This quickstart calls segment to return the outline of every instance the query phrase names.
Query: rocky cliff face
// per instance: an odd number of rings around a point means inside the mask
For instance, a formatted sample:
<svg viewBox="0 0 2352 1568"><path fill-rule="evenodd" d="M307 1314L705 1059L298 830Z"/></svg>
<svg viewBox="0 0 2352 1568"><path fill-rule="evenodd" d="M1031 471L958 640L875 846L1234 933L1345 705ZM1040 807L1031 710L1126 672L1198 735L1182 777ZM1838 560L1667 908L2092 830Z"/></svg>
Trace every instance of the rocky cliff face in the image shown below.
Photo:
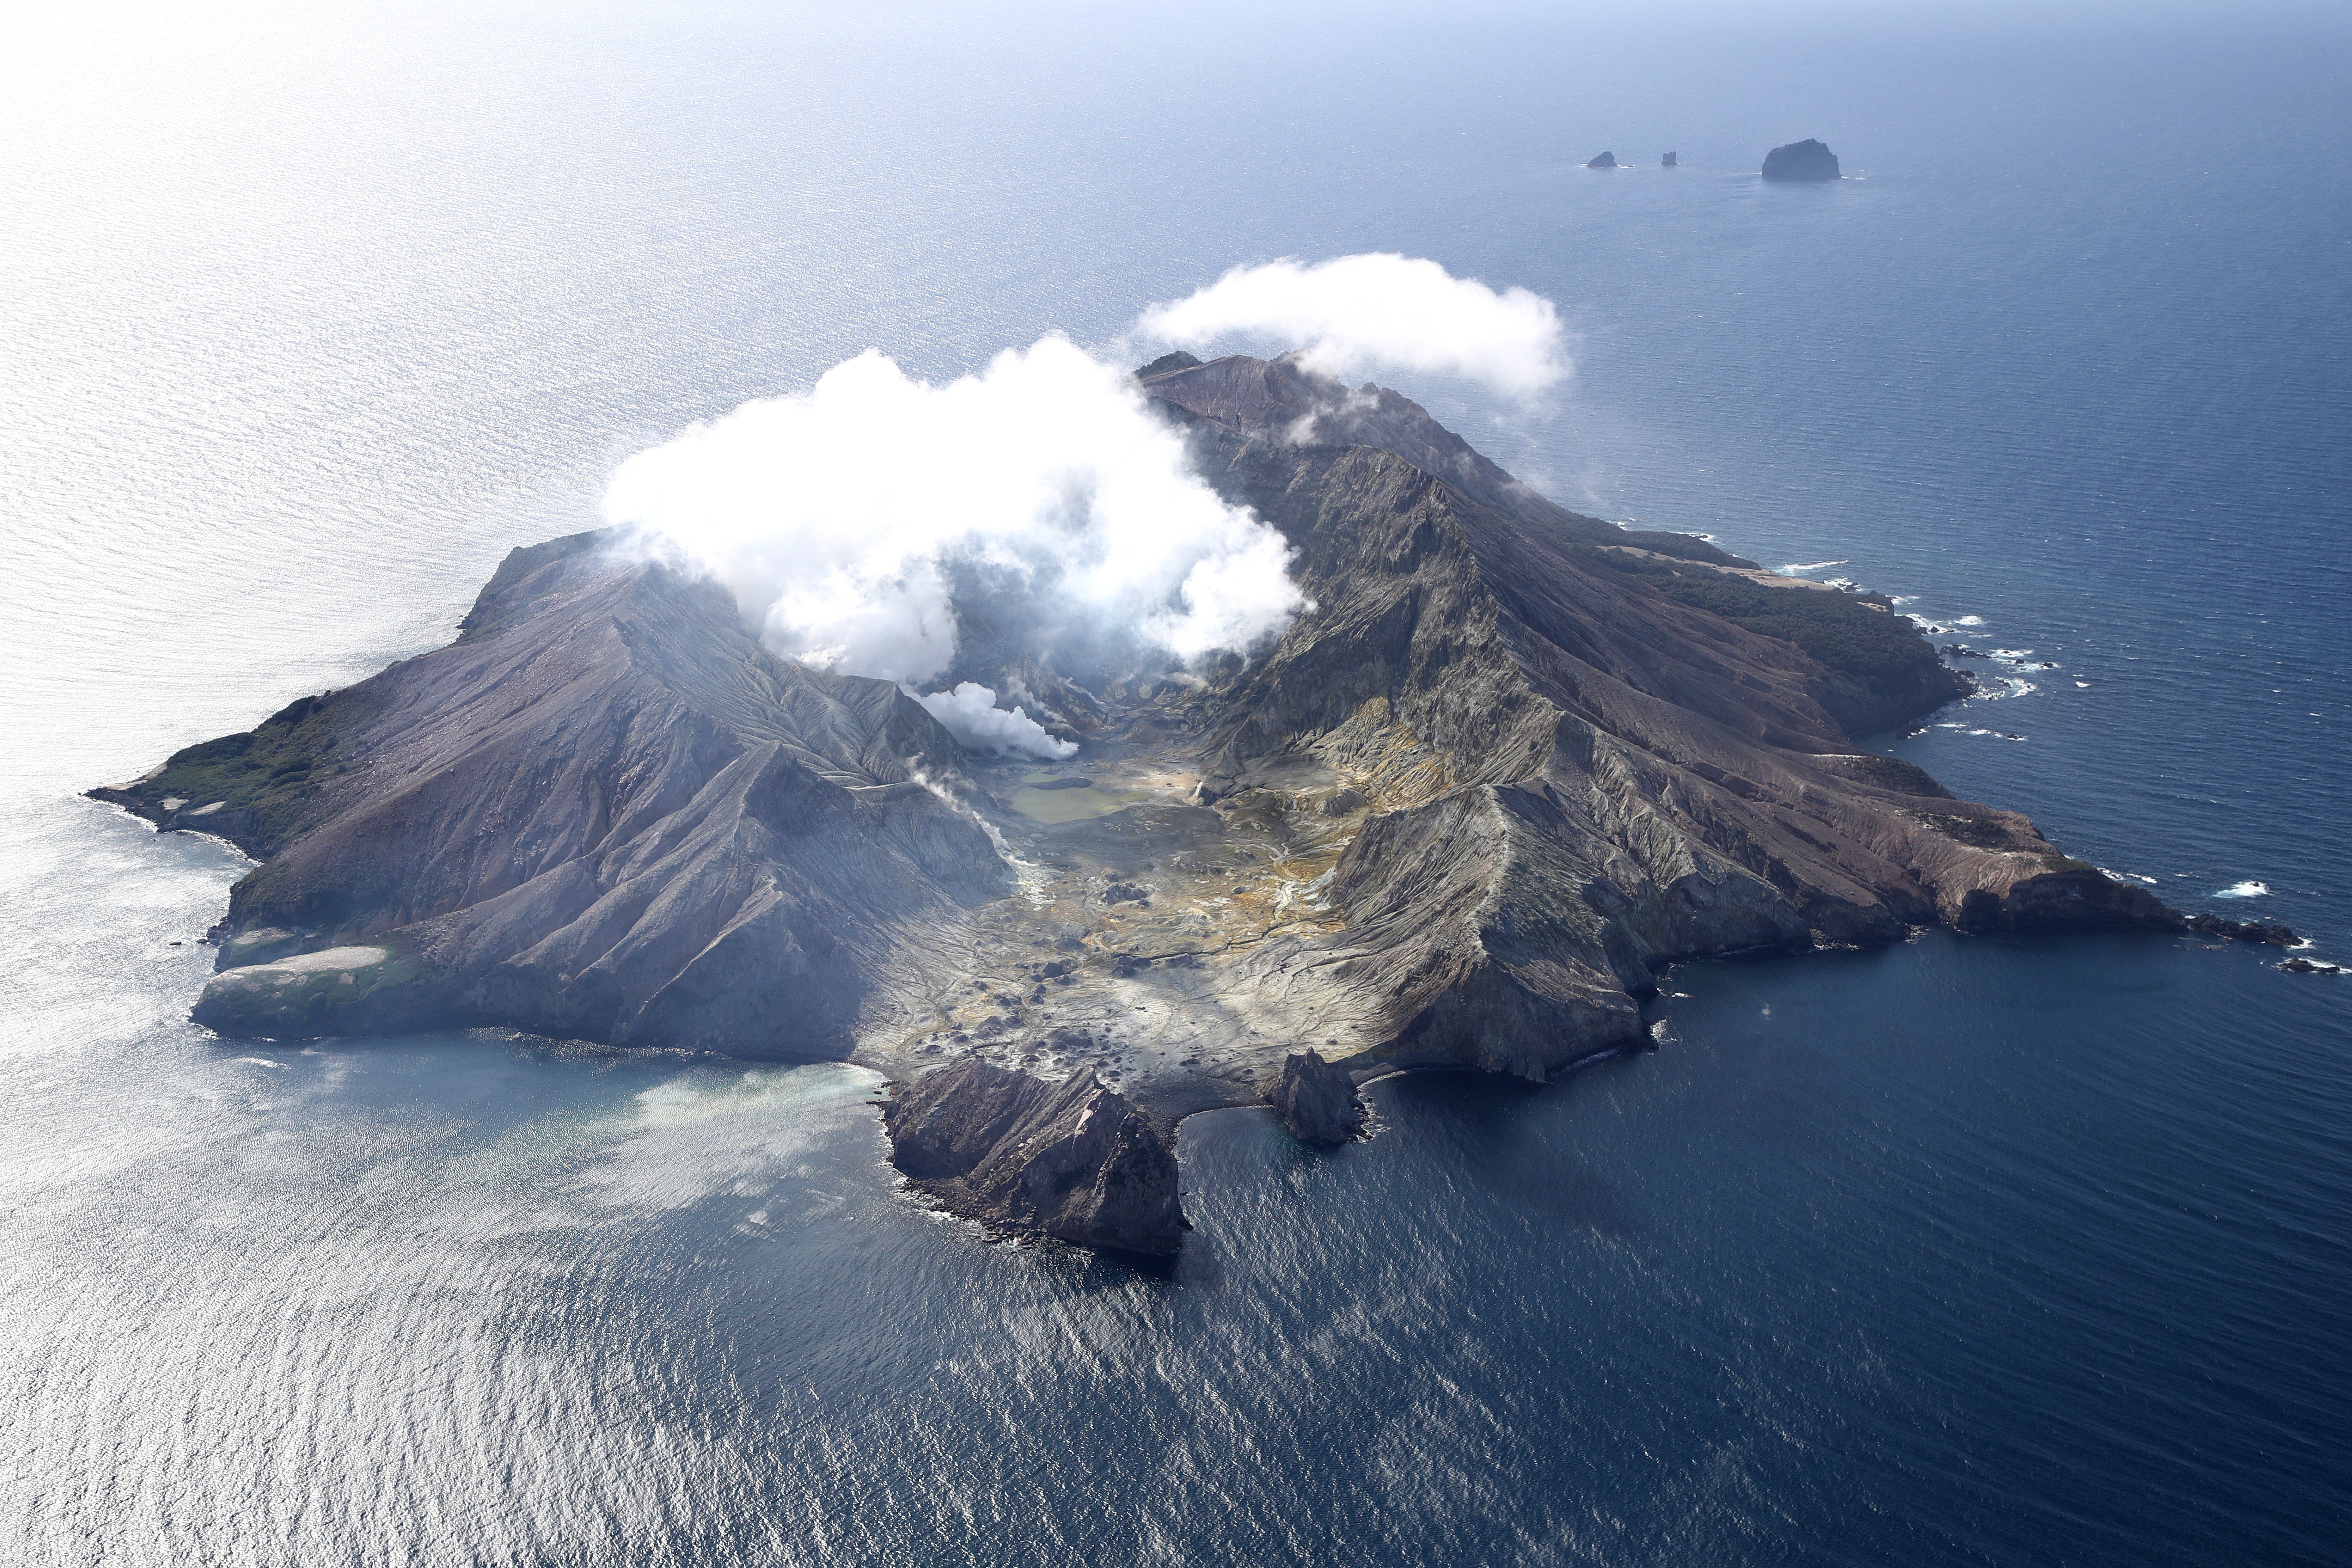
<svg viewBox="0 0 2352 1568"><path fill-rule="evenodd" d="M2023 816L1954 798L1916 767L1858 749L1849 732L1916 716L1966 689L1885 605L1775 577L1690 535L1622 531L1539 497L1394 392L1325 382L1295 361L1171 355L1146 368L1142 389L1186 428L1202 472L1284 532L1311 605L1276 646L1179 680L1149 672L1074 678L1032 649L991 652L1084 751L1063 780L965 752L898 687L800 668L760 648L722 592L582 535L513 552L447 647L174 756L135 784L94 792L169 829L221 833L264 862L235 889L197 1018L225 1034L288 1037L465 1024L780 1058L856 1058L908 1083L889 1114L902 1169L941 1200L997 1225L1146 1254L1176 1245L1171 1128L1191 1110L1275 1100L1303 1138L1340 1126L1350 1068L1439 1063L1538 1077L1645 1038L1638 1011L1664 963L1737 950L1889 942L1928 921L1972 930L2192 929L2147 893L2063 857Z"/></svg>
<svg viewBox="0 0 2352 1568"><path fill-rule="evenodd" d="M1005 1233L1049 1237L1093 1247L1151 1257L1176 1252L1182 1229L1176 1160L1169 1141L1143 1114L1083 1067L1059 1085L969 1058L927 1075L897 1092L883 1112L897 1167L952 1211Z"/></svg>
<svg viewBox="0 0 2352 1568"><path fill-rule="evenodd" d="M1838 161L1825 144L1814 138L1774 148L1767 156L1762 166L1762 177L1769 181L1811 182L1834 182L1842 177Z"/></svg>

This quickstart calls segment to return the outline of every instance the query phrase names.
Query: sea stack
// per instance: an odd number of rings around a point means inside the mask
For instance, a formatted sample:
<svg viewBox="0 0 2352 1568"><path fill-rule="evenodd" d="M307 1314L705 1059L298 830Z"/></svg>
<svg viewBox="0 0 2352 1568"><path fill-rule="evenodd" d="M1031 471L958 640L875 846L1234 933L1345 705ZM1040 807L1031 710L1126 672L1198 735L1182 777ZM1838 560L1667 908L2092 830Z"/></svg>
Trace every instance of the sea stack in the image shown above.
<svg viewBox="0 0 2352 1568"><path fill-rule="evenodd" d="M1767 156L1762 166L1762 177L1769 181L1828 183L1840 180L1842 176L1838 160L1827 146L1817 139L1807 140L1774 148Z"/></svg>
<svg viewBox="0 0 2352 1568"><path fill-rule="evenodd" d="M1584 166L1591 169L1613 169L1619 166L1611 151L1603 151L1595 157L1588 161Z"/></svg>
<svg viewBox="0 0 2352 1568"><path fill-rule="evenodd" d="M1677 155L1675 152L1669 151L1664 153L1661 162L1661 166L1670 168L1677 166Z"/></svg>
<svg viewBox="0 0 2352 1568"><path fill-rule="evenodd" d="M1319 1052L1310 1049L1289 1054L1269 1100L1290 1132L1303 1142L1328 1146L1343 1143L1354 1137L1363 1123L1365 1111L1350 1074L1337 1063L1326 1061Z"/></svg>

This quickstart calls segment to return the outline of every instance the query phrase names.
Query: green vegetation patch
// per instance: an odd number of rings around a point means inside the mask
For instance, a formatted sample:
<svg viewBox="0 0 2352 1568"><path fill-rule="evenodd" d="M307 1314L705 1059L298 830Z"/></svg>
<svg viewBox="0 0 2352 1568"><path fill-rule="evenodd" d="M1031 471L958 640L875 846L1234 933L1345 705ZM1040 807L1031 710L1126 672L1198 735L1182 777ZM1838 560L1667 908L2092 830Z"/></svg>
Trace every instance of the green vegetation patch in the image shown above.
<svg viewBox="0 0 2352 1568"><path fill-rule="evenodd" d="M1737 568L1758 569L1758 563L1726 551L1696 535L1663 531L1615 530L1615 542L1675 558Z"/></svg>
<svg viewBox="0 0 2352 1568"><path fill-rule="evenodd" d="M144 787L149 795L185 797L194 808L225 802L224 811L249 811L265 854L281 846L300 831L315 786L348 766L336 753L351 717L349 701L340 694L299 699L250 731L229 735L185 748L168 759L161 773Z"/></svg>
<svg viewBox="0 0 2352 1568"><path fill-rule="evenodd" d="M2052 854L2041 858L2041 863L2047 870L2057 873L2089 872L2104 876L2097 868L2086 862L2059 854Z"/></svg>

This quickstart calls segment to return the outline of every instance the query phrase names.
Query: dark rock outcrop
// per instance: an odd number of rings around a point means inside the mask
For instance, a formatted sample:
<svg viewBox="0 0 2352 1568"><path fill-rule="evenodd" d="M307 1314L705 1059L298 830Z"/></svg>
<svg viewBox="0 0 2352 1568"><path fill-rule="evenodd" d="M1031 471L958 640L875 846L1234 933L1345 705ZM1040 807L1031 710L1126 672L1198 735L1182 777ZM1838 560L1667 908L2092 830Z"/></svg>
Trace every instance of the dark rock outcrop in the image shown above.
<svg viewBox="0 0 2352 1568"><path fill-rule="evenodd" d="M1617 168L1619 165L1612 152L1604 151L1593 158L1587 161L1584 166L1590 169L1608 170Z"/></svg>
<svg viewBox="0 0 2352 1568"><path fill-rule="evenodd" d="M897 1167L953 1213L980 1221L999 1233L1047 1237L1107 1250L1156 1258L1177 1251L1182 1228L1176 1160L1168 1142L1142 1113L1084 1068L1058 1085L970 1058L899 1089L882 1112Z"/></svg>
<svg viewBox="0 0 2352 1568"><path fill-rule="evenodd" d="M1350 1074L1342 1067L1327 1061L1317 1050L1309 1049L1288 1054L1268 1100L1294 1137L1309 1144L1334 1145L1349 1141L1361 1127L1366 1112Z"/></svg>
<svg viewBox="0 0 2352 1568"><path fill-rule="evenodd" d="M1769 181L1828 183L1843 178L1837 159L1825 144L1814 138L1778 147L1768 153L1761 169L1762 177Z"/></svg>
<svg viewBox="0 0 2352 1568"><path fill-rule="evenodd" d="M2284 947L2294 947L2300 940L2295 932L2284 924L2252 921L2240 922L2207 913L2186 918L2182 928L2193 934Z"/></svg>
<svg viewBox="0 0 2352 1568"><path fill-rule="evenodd" d="M1164 354L1136 370L1134 374L1139 379L1167 373L1171 371L1190 368L1203 363L1195 355L1181 350Z"/></svg>
<svg viewBox="0 0 2352 1568"><path fill-rule="evenodd" d="M1670 151L1664 153L1661 162L1661 166L1670 168L1677 166L1677 153Z"/></svg>

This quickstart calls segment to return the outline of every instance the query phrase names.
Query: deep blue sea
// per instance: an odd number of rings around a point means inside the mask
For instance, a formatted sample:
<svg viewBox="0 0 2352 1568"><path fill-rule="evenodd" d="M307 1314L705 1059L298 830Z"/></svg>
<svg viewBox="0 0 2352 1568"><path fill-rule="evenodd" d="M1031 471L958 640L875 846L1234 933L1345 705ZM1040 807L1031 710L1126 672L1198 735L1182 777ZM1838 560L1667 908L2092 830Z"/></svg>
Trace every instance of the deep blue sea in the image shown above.
<svg viewBox="0 0 2352 1568"><path fill-rule="evenodd" d="M1055 329L1094 345L1237 263L1392 249L1553 298L1575 326L1576 378L1539 407L1400 380L1480 447L1571 505L1889 591L1990 660L1993 690L1885 747L2186 908L2287 921L2351 960L2352 27L2319 10L1614 10L1046 5L1009 8L98 6L14 22L0 58L0 1561L34 1564L1894 1563L2249 1565L2352 1562L2352 980L2280 974L2272 952L2150 938L1963 939L1673 972L1656 1050L1542 1087L1457 1076L1380 1084L1375 1141L1318 1155L1256 1111L1193 1118L1180 1142L1194 1237L1169 1280L1057 1249L998 1247L897 1196L863 1069L687 1059L479 1034L253 1047L186 1024L237 855L147 828L77 794L443 639L505 549L585 525L618 458L873 345L938 378ZM1765 188L1753 174L1769 146L1822 137L1853 177L1832 188Z"/></svg>

